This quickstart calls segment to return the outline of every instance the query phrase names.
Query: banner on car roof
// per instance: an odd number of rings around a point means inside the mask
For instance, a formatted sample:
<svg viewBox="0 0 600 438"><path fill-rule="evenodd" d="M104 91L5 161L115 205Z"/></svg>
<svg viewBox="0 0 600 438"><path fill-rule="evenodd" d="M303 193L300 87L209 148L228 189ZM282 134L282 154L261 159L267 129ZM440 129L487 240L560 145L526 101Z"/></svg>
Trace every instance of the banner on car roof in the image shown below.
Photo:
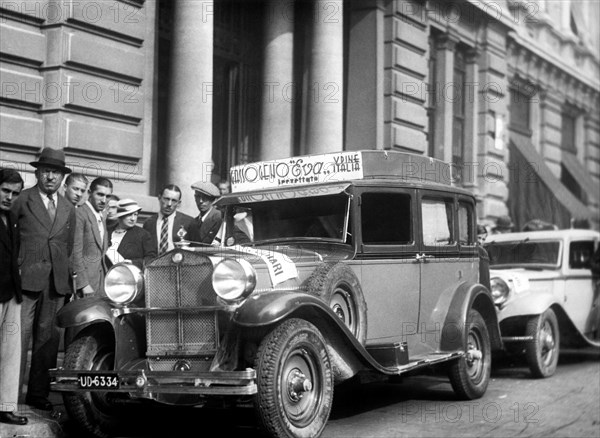
<svg viewBox="0 0 600 438"><path fill-rule="evenodd" d="M276 160L251 163L232 167L230 171L230 178L233 192L243 192L247 191L291 186L344 181L363 178L363 167L362 154L358 152L341 152L318 155L312 155Z"/></svg>

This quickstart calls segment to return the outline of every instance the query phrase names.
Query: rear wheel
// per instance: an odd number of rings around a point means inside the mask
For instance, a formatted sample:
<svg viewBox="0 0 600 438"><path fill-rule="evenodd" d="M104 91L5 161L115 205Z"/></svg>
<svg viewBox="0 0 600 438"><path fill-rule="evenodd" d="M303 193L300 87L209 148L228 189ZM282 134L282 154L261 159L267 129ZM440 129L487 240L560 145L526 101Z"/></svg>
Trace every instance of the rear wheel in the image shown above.
<svg viewBox="0 0 600 438"><path fill-rule="evenodd" d="M260 424L273 438L311 438L320 436L329 417L333 398L333 376L324 339L319 331L312 323L299 319L291 319L284 322L264 338L257 352L255 368L257 373L258 391L255 400L255 408Z"/></svg>
<svg viewBox="0 0 600 438"><path fill-rule="evenodd" d="M552 309L548 309L541 315L532 318L528 321L526 335L534 338L527 343L525 352L527 361L530 369L534 377L539 378L543 378L552 376L556 370L558 360L560 335L559 328L556 316Z"/></svg>
<svg viewBox="0 0 600 438"><path fill-rule="evenodd" d="M64 393L63 397L66 409L70 417L84 430L94 436L103 438L111 436L116 433L121 422L121 418L107 400L107 393L93 392L85 393ZM106 342L102 336L95 334L77 336L68 346L63 364L64 368L74 370L105 371L114 369L114 348L112 343Z"/></svg>
<svg viewBox="0 0 600 438"><path fill-rule="evenodd" d="M465 341L465 355L453 362L450 366L449 375L452 386L455 392L460 398L469 400L479 398L483 396L487 388L491 372L491 347L488 330L484 320L479 312L475 309L471 309L468 315L466 327L464 331Z"/></svg>

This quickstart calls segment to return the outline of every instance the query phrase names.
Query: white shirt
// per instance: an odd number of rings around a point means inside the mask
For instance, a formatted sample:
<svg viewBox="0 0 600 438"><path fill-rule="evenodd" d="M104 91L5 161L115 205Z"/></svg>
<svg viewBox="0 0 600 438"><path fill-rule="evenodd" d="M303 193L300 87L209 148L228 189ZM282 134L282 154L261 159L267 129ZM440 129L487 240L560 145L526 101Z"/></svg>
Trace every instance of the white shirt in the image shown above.
<svg viewBox="0 0 600 438"><path fill-rule="evenodd" d="M104 225L102 221L102 217L101 213L97 212L90 202L86 200L86 203L96 218L100 235L101 241L105 240L104 239Z"/></svg>
<svg viewBox="0 0 600 438"><path fill-rule="evenodd" d="M113 264L116 264L124 261L123 256L118 252L118 248L127 230L115 230L111 233L111 245L107 251L107 255Z"/></svg>
<svg viewBox="0 0 600 438"><path fill-rule="evenodd" d="M46 209L48 209L50 201L48 197L48 196L50 196L38 188L38 190ZM53 198L55 207L57 208L58 200L58 194L56 193L51 194L52 198Z"/></svg>
<svg viewBox="0 0 600 438"><path fill-rule="evenodd" d="M167 239L168 243L167 251L174 249L174 245L172 237L174 224L174 220L176 213L176 211L167 217L168 225ZM161 232L163 217L159 212L157 220L156 229L157 240L159 249L160 249L161 236Z"/></svg>

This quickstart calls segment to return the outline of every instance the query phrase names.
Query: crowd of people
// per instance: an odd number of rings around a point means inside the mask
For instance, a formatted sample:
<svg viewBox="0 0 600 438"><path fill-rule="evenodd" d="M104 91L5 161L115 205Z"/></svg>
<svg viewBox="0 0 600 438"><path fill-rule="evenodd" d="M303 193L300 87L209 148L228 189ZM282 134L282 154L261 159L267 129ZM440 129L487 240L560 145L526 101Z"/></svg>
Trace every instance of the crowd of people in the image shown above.
<svg viewBox="0 0 600 438"><path fill-rule="evenodd" d="M49 412L53 407L49 400L50 382L49 369L56 367L61 334L56 322L56 314L70 300L104 295L104 277L113 263L128 262L141 268L150 260L173 249L176 242L185 239L195 244L218 244L222 215L212 204L229 186L218 187L210 182L198 181L191 185L199 212L195 218L178 211L182 195L181 189L172 183L164 186L158 195L159 211L137 227L139 213L143 208L133 199L120 197L114 194L112 180L100 176L90 182L86 176L67 168L63 151L44 147L37 161L29 163L35 169L36 185L24 190L24 180L15 169L0 169L0 262L3 268L0 277L0 323L2 339L0 343L0 423L23 425L29 420L17 411L19 399L23 397L28 406ZM31 347L31 360L27 359Z"/></svg>

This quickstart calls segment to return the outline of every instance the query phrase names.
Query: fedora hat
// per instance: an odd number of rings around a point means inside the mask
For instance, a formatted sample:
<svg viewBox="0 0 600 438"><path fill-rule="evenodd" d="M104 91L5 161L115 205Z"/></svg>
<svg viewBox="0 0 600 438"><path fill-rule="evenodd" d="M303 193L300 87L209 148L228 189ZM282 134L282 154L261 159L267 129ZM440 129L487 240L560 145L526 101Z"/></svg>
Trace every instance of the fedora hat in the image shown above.
<svg viewBox="0 0 600 438"><path fill-rule="evenodd" d="M128 215L141 210L142 209L137 202L132 199L123 199L117 202L117 211L114 215L115 218L117 218Z"/></svg>
<svg viewBox="0 0 600 438"><path fill-rule="evenodd" d="M71 169L65 166L65 155L63 150L58 150L47 147L42 150L40 155L38 161L30 162L30 165L37 168L40 167L48 167L57 169L66 174L73 172Z"/></svg>
<svg viewBox="0 0 600 438"><path fill-rule="evenodd" d="M512 219L508 216L504 215L497 218L496 224L494 228L494 230L512 230L514 226Z"/></svg>
<svg viewBox="0 0 600 438"><path fill-rule="evenodd" d="M221 196L220 190L217 186L210 182L198 181L191 185L191 188L196 191L214 198L217 198Z"/></svg>

